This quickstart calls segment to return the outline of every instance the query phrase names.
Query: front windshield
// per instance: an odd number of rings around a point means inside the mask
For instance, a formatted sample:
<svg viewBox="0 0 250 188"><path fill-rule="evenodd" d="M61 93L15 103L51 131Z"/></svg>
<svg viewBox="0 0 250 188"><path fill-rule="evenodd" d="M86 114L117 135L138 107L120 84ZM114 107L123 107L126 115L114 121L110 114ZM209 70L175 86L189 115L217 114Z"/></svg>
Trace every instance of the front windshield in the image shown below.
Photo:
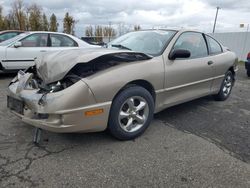
<svg viewBox="0 0 250 188"><path fill-rule="evenodd" d="M115 47L117 48L130 49L134 51L145 53L154 56L160 55L165 47L169 42L173 36L176 32L177 31L167 30L154 30L150 31L141 31L131 32L124 35L112 41L108 44L108 48Z"/></svg>
<svg viewBox="0 0 250 188"><path fill-rule="evenodd" d="M22 38L27 35L29 34L27 33L23 33L19 35L17 35L17 36L5 41L1 42L0 45L1 46L7 46L16 41Z"/></svg>

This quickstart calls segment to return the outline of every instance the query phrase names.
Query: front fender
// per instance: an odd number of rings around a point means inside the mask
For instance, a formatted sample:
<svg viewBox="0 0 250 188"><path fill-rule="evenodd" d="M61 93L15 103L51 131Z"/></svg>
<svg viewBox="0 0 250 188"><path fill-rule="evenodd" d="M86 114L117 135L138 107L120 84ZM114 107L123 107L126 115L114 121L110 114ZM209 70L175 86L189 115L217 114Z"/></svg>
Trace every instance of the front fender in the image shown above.
<svg viewBox="0 0 250 188"><path fill-rule="evenodd" d="M116 94L128 83L132 82L136 80L144 80L148 82L152 85L155 90L163 89L164 85L164 77L165 73L163 60L161 56L148 60L135 62L125 63L118 66L115 66L106 70L102 71L90 76L83 79L91 89L95 97L97 102L103 102L112 101Z"/></svg>

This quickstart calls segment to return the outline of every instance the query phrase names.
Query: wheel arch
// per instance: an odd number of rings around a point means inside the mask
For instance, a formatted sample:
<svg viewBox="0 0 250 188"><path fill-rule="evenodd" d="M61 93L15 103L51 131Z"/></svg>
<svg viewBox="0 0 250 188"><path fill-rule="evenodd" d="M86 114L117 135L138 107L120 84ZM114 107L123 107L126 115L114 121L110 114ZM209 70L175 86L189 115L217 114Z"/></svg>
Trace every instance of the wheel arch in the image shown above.
<svg viewBox="0 0 250 188"><path fill-rule="evenodd" d="M229 71L231 71L235 77L235 73L234 66L231 66L228 70Z"/></svg>
<svg viewBox="0 0 250 188"><path fill-rule="evenodd" d="M229 71L231 71L233 75L233 85L235 82L235 77L236 73L234 67L235 66L231 66L228 70Z"/></svg>
<svg viewBox="0 0 250 188"><path fill-rule="evenodd" d="M129 87L134 86L140 86L147 90L151 95L153 97L154 103L156 99L156 95L154 87L149 81L141 79L137 79L139 80L134 80L129 82L122 87L115 95L113 99L114 100L121 92Z"/></svg>

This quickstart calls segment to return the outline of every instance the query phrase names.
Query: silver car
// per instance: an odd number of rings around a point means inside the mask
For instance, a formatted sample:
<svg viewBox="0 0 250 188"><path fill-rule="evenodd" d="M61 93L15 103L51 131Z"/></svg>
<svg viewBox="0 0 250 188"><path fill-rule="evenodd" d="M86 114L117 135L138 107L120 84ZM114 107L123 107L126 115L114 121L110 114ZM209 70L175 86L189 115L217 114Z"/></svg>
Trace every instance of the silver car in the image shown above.
<svg viewBox="0 0 250 188"><path fill-rule="evenodd" d="M36 60L36 65L24 71L20 71L9 85L8 106L14 114L18 116L25 122L39 128L55 132L94 132L108 129L112 135L121 140L132 139L142 134L150 124L154 114L168 107L208 95L214 95L215 99L223 101L229 97L234 83L238 60L235 54L224 47L212 37L203 33L189 30L148 30L128 33L116 39L103 48L81 50L81 49L49 53Z"/></svg>

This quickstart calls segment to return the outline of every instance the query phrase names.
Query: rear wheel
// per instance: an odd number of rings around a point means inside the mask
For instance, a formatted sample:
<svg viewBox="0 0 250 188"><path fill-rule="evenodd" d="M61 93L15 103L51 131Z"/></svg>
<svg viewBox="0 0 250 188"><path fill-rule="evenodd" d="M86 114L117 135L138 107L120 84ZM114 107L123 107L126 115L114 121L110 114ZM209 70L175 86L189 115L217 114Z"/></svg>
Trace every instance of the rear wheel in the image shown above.
<svg viewBox="0 0 250 188"><path fill-rule="evenodd" d="M230 96L234 81L234 76L232 72L230 71L228 71L225 75L225 76L221 85L221 86L220 90L218 94L214 96L216 100L220 101L224 101L225 100Z"/></svg>
<svg viewBox="0 0 250 188"><path fill-rule="evenodd" d="M128 140L133 139L141 135L146 129L149 125L153 117L154 107L154 103L152 95L148 91L142 87L138 86L131 86L126 89L119 94L114 100L110 111L109 122L108 128L111 134L118 139L123 140Z"/></svg>

